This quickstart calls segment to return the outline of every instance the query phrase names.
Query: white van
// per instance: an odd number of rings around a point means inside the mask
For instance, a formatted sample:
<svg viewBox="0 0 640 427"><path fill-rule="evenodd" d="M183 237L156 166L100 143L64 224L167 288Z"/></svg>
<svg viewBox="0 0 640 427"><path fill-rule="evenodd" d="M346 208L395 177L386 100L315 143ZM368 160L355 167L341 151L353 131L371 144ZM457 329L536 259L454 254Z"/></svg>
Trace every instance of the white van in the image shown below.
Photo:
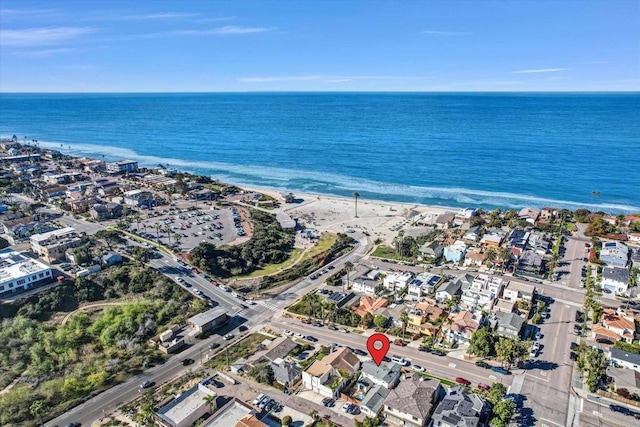
<svg viewBox="0 0 640 427"><path fill-rule="evenodd" d="M409 364L407 360L406 361L403 357L397 356L392 356L391 359L391 361L399 364L402 366L406 366Z"/></svg>

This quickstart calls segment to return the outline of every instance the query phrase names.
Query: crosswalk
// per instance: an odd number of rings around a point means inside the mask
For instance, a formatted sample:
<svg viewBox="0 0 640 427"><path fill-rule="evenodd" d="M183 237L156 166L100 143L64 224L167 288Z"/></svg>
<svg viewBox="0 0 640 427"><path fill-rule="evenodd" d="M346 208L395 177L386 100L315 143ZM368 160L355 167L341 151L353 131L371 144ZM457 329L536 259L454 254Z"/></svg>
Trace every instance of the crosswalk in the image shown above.
<svg viewBox="0 0 640 427"><path fill-rule="evenodd" d="M281 303L279 302L256 301L256 305L259 305L271 311L275 312L279 311L282 307L281 307L277 304ZM251 310L256 308L256 306L251 306L241 310L236 313L236 316L242 316L246 314Z"/></svg>

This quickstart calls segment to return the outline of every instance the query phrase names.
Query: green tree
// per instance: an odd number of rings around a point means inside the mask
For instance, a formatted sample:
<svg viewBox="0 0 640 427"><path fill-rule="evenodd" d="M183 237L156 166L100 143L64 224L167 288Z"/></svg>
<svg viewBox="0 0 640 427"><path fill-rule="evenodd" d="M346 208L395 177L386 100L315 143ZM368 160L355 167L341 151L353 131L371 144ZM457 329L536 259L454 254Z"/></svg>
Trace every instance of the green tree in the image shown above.
<svg viewBox="0 0 640 427"><path fill-rule="evenodd" d="M95 233L95 237L104 240L109 250L113 250L113 246L118 244L122 244L126 243L126 240L121 234L118 230L100 230Z"/></svg>
<svg viewBox="0 0 640 427"><path fill-rule="evenodd" d="M509 422L513 415L515 410L515 404L513 399L501 399L493 408L493 418L490 423L490 426L497 427L508 426Z"/></svg>
<svg viewBox="0 0 640 427"><path fill-rule="evenodd" d="M374 323L377 327L384 328L386 325L388 321L388 318L383 315L376 315L374 318Z"/></svg>
<svg viewBox="0 0 640 427"><path fill-rule="evenodd" d="M367 417L362 421L355 420L355 426L358 427L377 427L381 425L381 422L379 418L375 417Z"/></svg>
<svg viewBox="0 0 640 427"><path fill-rule="evenodd" d="M501 383L493 383L485 397L486 397L487 401L494 406L504 398L507 390L506 386Z"/></svg>
<svg viewBox="0 0 640 427"><path fill-rule="evenodd" d="M345 270L347 278L347 289L350 289L350 272L353 270L354 266L352 262L348 261L346 261L343 267L344 271Z"/></svg>
<svg viewBox="0 0 640 427"><path fill-rule="evenodd" d="M405 338L406 327L409 321L409 315L407 311L406 310L401 312L400 319L402 323L402 328L403 328L402 333L403 335L402 336L403 342Z"/></svg>
<svg viewBox="0 0 640 427"><path fill-rule="evenodd" d="M44 404L46 403L42 400L36 400L31 403L29 410L31 415L39 419L40 423L41 425L42 423L42 415L44 408Z"/></svg>
<svg viewBox="0 0 640 427"><path fill-rule="evenodd" d="M495 349L495 337L492 331L489 328L483 327L477 330L473 334L470 340L470 343L468 351L470 354L475 355L481 357L486 357L494 353Z"/></svg>
<svg viewBox="0 0 640 427"><path fill-rule="evenodd" d="M527 357L528 351L527 344L515 339L500 337L495 346L496 355L502 360L502 364L504 368L507 368L515 362Z"/></svg>
<svg viewBox="0 0 640 427"><path fill-rule="evenodd" d="M261 383L269 384L273 382L274 376L273 371L269 365L265 363L260 363L253 366L247 373L251 377L258 382Z"/></svg>
<svg viewBox="0 0 640 427"><path fill-rule="evenodd" d="M216 397L217 396L212 395L208 395L203 397L203 399L204 403L208 406L211 414L215 412L217 404Z"/></svg>
<svg viewBox="0 0 640 427"><path fill-rule="evenodd" d="M288 415L287 415L282 418L281 423L282 427L289 427L292 423L292 417Z"/></svg>

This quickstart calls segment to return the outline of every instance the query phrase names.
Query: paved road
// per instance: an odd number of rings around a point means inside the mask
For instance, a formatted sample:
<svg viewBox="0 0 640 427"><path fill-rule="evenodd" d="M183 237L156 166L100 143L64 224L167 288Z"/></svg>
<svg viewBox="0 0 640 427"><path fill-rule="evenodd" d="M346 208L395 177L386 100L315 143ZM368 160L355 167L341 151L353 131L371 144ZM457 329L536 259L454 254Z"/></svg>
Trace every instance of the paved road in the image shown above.
<svg viewBox="0 0 640 427"><path fill-rule="evenodd" d="M429 353L421 352L415 348L409 347L401 347L392 345L387 356L396 355L410 359L413 363L423 366L431 374L452 380L459 376L466 378L475 386L479 383L490 384L494 382L500 382L509 387L515 375L502 375L489 370L477 367L474 363L448 357L440 357ZM366 351L366 342L368 337L357 333L343 333L322 327L311 327L297 320L288 318L280 318L272 321L271 325L281 330L288 329L295 333L300 333L304 335L311 335L319 340L319 344L328 345L335 342L341 345Z"/></svg>

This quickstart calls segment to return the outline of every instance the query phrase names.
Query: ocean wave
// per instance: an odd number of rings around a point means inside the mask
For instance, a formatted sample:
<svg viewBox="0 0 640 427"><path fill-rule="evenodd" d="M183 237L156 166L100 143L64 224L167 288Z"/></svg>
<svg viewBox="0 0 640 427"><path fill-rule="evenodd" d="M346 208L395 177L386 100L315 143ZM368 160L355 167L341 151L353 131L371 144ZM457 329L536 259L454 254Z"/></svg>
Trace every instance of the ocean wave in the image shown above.
<svg viewBox="0 0 640 427"><path fill-rule="evenodd" d="M215 179L240 185L259 187L268 187L280 190L299 191L331 195L346 196L358 191L363 198L380 199L388 201L410 202L451 206L515 207L536 206L550 206L573 209L582 208L623 213L640 212L640 207L621 203L595 203L556 199L530 195L505 192L496 192L458 187L440 187L420 186L383 182L337 174L263 166L236 165L212 161L184 159L141 154L130 148L108 146L86 143L63 143L48 141L38 141L41 147L59 150L65 154L77 156L88 156L110 160L129 159L138 161L142 166L154 167L160 164L180 169L188 172L211 175Z"/></svg>

